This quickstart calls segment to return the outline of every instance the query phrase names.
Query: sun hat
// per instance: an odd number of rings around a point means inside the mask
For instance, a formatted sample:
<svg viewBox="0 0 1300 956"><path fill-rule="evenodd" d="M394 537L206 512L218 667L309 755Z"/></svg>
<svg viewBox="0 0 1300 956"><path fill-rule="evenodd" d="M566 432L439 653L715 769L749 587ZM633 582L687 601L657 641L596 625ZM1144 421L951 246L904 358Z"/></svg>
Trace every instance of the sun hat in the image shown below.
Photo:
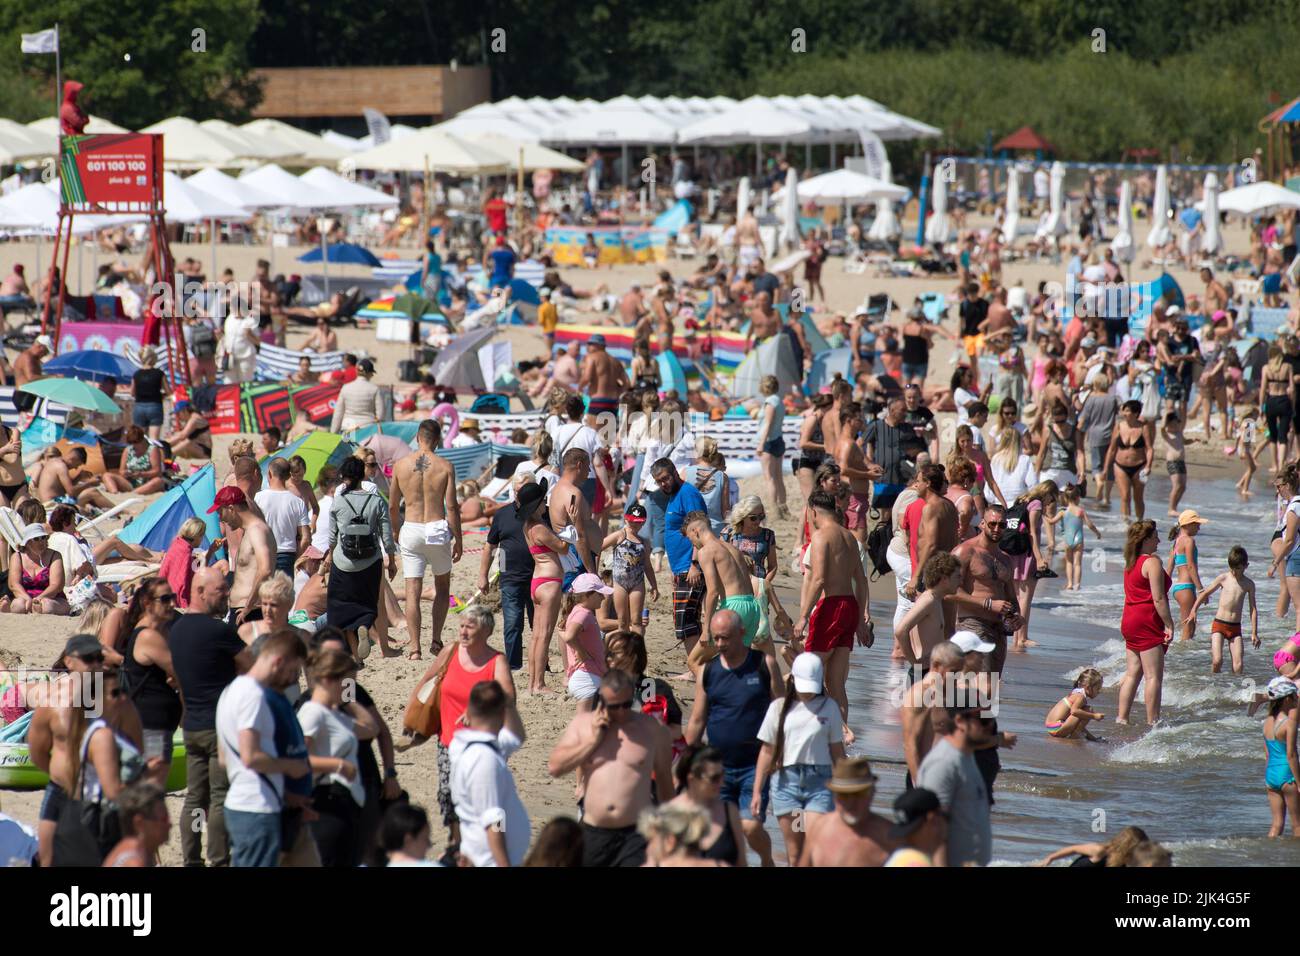
<svg viewBox="0 0 1300 956"><path fill-rule="evenodd" d="M1203 518L1193 509L1186 509L1179 514L1178 521L1178 527L1190 524L1201 524L1208 523L1208 519Z"/></svg>
<svg viewBox="0 0 1300 956"><path fill-rule="evenodd" d="M598 575L588 572L579 575L573 582L571 586L571 591L576 594L589 593L595 592L604 595L613 594L613 588L605 585Z"/></svg>
<svg viewBox="0 0 1300 956"><path fill-rule="evenodd" d="M821 693L824 685L824 671L822 661L816 653L803 652L794 659L790 671L796 691L802 693Z"/></svg>
<svg viewBox="0 0 1300 956"><path fill-rule="evenodd" d="M857 794L872 788L877 783L877 778L871 771L869 759L863 756L843 757L834 764L832 779L825 786L834 793L849 794Z"/></svg>
<svg viewBox="0 0 1300 956"><path fill-rule="evenodd" d="M515 505L516 514L520 520L525 520L530 517L545 500L548 486L548 480L544 478L537 482L526 484L517 490Z"/></svg>
<svg viewBox="0 0 1300 956"><path fill-rule="evenodd" d="M1296 694L1300 691L1295 682L1288 678L1279 676L1274 678L1268 683L1266 691L1267 697L1271 700L1278 700Z"/></svg>
<svg viewBox="0 0 1300 956"><path fill-rule="evenodd" d="M27 527L24 532L22 542L24 546L33 541L39 539L48 539L50 534L42 524L32 524Z"/></svg>

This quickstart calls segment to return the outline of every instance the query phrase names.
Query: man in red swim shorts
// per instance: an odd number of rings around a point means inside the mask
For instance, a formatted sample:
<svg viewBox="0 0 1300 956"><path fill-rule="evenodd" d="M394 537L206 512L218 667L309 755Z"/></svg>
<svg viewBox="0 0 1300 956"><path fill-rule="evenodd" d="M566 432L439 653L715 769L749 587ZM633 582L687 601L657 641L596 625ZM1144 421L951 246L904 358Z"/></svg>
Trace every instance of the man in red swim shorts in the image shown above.
<svg viewBox="0 0 1300 956"><path fill-rule="evenodd" d="M862 645L870 647L874 640L869 603L869 583L863 567L862 552L855 537L838 522L834 497L818 490L808 497L814 530L809 545L810 566L802 587L800 619L794 634L793 649L796 653L806 650L822 657L827 693L840 705L845 744L853 743L854 737L849 728L846 680L855 636Z"/></svg>

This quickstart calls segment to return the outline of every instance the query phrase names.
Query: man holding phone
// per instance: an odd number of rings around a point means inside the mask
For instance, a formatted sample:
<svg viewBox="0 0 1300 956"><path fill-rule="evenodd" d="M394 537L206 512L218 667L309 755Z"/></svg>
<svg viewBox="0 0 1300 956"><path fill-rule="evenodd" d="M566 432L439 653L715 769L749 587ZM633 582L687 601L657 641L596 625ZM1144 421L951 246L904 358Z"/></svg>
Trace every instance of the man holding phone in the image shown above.
<svg viewBox="0 0 1300 956"><path fill-rule="evenodd" d="M708 510L701 494L695 486L684 482L670 459L661 457L651 465L651 475L668 499L665 515L664 543L673 576L674 627L677 640L683 641L688 660L702 632L701 612L705 591L704 572L694 558L694 547L682 530L685 517L693 512Z"/></svg>

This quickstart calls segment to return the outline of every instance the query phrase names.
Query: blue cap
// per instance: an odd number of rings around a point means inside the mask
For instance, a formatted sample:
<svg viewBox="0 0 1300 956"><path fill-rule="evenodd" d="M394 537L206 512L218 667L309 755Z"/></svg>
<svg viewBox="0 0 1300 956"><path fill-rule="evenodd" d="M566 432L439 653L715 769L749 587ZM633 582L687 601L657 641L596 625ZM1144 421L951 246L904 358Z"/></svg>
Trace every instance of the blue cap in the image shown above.
<svg viewBox="0 0 1300 956"><path fill-rule="evenodd" d="M181 400L174 403L174 412L178 412L187 410L191 407L191 403L186 400Z"/></svg>
<svg viewBox="0 0 1300 956"><path fill-rule="evenodd" d="M593 345L606 346L606 341L605 336L601 333L595 333L590 336L588 340L588 345Z"/></svg>

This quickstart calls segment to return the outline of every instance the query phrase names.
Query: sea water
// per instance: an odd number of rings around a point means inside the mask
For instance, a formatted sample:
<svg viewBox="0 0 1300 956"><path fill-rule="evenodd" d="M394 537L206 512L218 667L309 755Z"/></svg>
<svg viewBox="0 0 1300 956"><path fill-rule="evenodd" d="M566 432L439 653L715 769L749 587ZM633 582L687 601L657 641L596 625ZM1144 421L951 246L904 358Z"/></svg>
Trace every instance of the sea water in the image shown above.
<svg viewBox="0 0 1300 956"><path fill-rule="evenodd" d="M1026 864L1064 845L1108 840L1126 826L1137 825L1174 852L1175 865L1293 865L1300 861L1300 841L1267 839L1270 816L1263 780L1265 759L1260 717L1246 716L1251 694L1275 675L1270 658L1293 630L1295 612L1280 620L1274 611L1281 578L1266 577L1276 505L1265 473L1259 474L1253 499L1241 501L1230 480L1192 481L1182 503L1209 519L1197 538L1201 581L1206 586L1225 570L1228 548L1239 543L1251 554L1248 574L1257 584L1261 648L1249 645L1249 612L1243 607L1244 675L1233 675L1228 652L1221 674L1210 674L1210 629L1219 595L1214 595L1200 611L1194 641L1182 644L1180 629L1166 658L1161 718L1155 727L1148 727L1140 687L1126 727L1114 724L1118 686L1125 669L1125 648L1118 629L1123 607L1123 548L1126 528L1116 499L1108 511L1083 501L1103 537L1086 532L1083 590L1065 592L1060 544L1052 566L1062 577L1039 581L1030 622L1030 638L1039 644L1024 653L1009 652L1000 699L999 729L1017 734L1016 746L1000 751L1002 770L995 785L992 817L995 863ZM858 739L849 752L869 756L880 779L873 810L888 817L904 783L900 722L890 694L900 675L892 661L890 578L872 585L877 640L873 649L854 648L849 679L850 724ZM1104 690L1091 706L1106 716L1090 728L1103 742L1055 740L1042 726L1049 708L1064 696L1083 667L1096 667L1105 676ZM1162 562L1170 553L1167 479L1159 474L1148 487L1147 516L1157 522ZM783 859L778 826L768 815L778 861ZM798 595L783 595L794 614Z"/></svg>

